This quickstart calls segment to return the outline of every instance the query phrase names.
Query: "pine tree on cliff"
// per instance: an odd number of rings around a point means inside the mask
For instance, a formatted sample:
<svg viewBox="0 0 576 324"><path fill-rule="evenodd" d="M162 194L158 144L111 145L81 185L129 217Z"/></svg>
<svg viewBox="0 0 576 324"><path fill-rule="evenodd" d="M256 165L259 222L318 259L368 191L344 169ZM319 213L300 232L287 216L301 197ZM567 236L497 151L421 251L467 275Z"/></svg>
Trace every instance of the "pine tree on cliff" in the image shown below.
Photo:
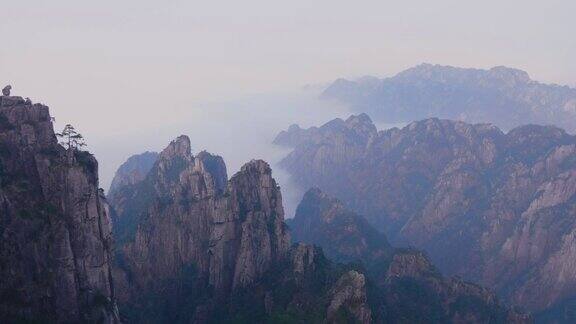
<svg viewBox="0 0 576 324"><path fill-rule="evenodd" d="M77 150L86 145L83 136L75 130L73 126L69 124L64 127L63 132L55 134L61 139L59 143L67 149L73 149Z"/></svg>

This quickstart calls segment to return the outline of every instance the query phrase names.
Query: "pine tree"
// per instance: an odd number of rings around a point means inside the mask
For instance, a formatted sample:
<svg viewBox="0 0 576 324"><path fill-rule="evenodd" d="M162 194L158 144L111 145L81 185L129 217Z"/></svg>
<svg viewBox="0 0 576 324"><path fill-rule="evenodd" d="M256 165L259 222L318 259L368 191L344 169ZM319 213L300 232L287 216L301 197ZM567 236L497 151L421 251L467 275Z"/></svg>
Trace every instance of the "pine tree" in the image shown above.
<svg viewBox="0 0 576 324"><path fill-rule="evenodd" d="M79 150L81 147L86 146L83 136L75 130L74 126L67 124L64 128L62 132L56 134L60 139L60 144L66 148L66 149L70 149Z"/></svg>

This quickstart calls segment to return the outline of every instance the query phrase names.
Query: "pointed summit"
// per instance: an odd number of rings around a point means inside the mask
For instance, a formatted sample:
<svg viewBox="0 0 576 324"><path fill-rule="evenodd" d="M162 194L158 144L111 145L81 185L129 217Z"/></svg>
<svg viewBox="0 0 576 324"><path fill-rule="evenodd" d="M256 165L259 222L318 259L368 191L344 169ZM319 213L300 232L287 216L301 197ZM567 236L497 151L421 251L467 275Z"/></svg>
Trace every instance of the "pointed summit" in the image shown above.
<svg viewBox="0 0 576 324"><path fill-rule="evenodd" d="M185 135L180 135L167 146L160 154L160 159L170 159L177 156L182 157L189 158L191 155L191 146L189 137Z"/></svg>

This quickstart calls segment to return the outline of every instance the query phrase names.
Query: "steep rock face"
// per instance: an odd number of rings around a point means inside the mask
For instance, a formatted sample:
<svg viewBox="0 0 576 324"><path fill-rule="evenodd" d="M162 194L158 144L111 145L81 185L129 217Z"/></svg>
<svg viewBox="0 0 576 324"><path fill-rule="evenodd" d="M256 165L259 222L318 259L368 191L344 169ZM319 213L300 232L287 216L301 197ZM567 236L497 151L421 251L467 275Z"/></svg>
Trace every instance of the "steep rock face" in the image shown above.
<svg viewBox="0 0 576 324"><path fill-rule="evenodd" d="M529 317L508 309L500 304L494 294L478 286L456 279L444 278L423 253L412 249L395 249L388 244L383 234L379 233L360 216L349 211L337 200L328 196L317 189L310 189L305 195L290 226L295 240L320 246L337 261L346 261L351 259L362 264L375 287L372 294L381 297L372 299L383 303L374 309L378 310L374 317L377 321L390 322L441 322L464 323L508 322L530 322ZM348 273L335 284L333 291L342 291L331 301L330 305L339 305L341 301L349 299L359 301L364 300L365 275ZM362 308L351 308L351 312L362 318L362 314L366 314ZM348 282L346 289L338 289L340 282ZM331 313L329 307L328 319Z"/></svg>
<svg viewBox="0 0 576 324"><path fill-rule="evenodd" d="M504 307L498 300L495 294L486 289L471 283L455 278L443 278L422 252L414 250L398 250L394 255L385 273L380 274L377 278L377 283L384 291L383 298L388 306L387 318L393 322L424 322L477 323L529 323L534 320L530 316Z"/></svg>
<svg viewBox="0 0 576 324"><path fill-rule="evenodd" d="M364 324L371 323L372 319L371 311L367 304L366 284L364 275L356 271L351 270L340 277L330 292L331 300L327 312L327 321L333 321L339 310L344 309L351 314L359 321L356 322Z"/></svg>
<svg viewBox="0 0 576 324"><path fill-rule="evenodd" d="M271 176L271 168L264 162L260 160L250 162L242 167L240 172L231 178L228 190L229 195L226 214L218 215L215 219L215 226L211 238L210 253L213 257L211 261L211 283L216 287L226 287L230 285L234 288L244 286L259 277L270 268L272 264L283 259L289 248L290 240L286 227L283 221L284 215L279 187ZM229 268L234 268L233 274L226 273ZM232 278L227 279L230 274Z"/></svg>
<svg viewBox="0 0 576 324"><path fill-rule="evenodd" d="M109 196L113 196L115 192L121 189L122 187L134 185L142 181L153 166L158 157L158 152L145 152L143 153L131 156L130 158L119 167L111 183L108 193Z"/></svg>
<svg viewBox="0 0 576 324"><path fill-rule="evenodd" d="M316 187L306 192L297 209L295 217L289 223L292 239L296 242L303 242L320 246L328 257L339 262L375 261L379 259L389 257L392 253L392 248L383 234L379 232L362 217L346 209L340 201L325 194Z"/></svg>
<svg viewBox="0 0 576 324"><path fill-rule="evenodd" d="M131 156L127 161L122 164L116 172L107 194L107 200L111 205L118 206L124 206L125 202L120 200L132 198L135 193L135 190L138 186L139 183L143 181L158 158L158 152L146 152ZM121 210L117 207L119 209L112 209L112 218L116 218L117 214L122 214L124 210Z"/></svg>
<svg viewBox="0 0 576 324"><path fill-rule="evenodd" d="M243 320L258 323L264 322L269 323L374 323L371 313L371 306L368 300L367 285L364 275L345 266L333 263L324 256L321 249L312 245L296 244L291 247L285 259L274 265L261 279L236 292L232 298L232 304L238 311L233 319L227 319L220 322L237 322Z"/></svg>
<svg viewBox="0 0 576 324"><path fill-rule="evenodd" d="M369 117L363 113L357 116L352 116L345 120L337 118L320 127L314 127L300 131L293 127L286 132L281 132L274 140L274 144L302 148L297 153L293 153L289 156L297 154L302 156L292 158L299 161L299 165L293 168L299 168L298 172L292 172L289 158L284 159L282 166L291 172L296 182L303 184L303 188L315 187L311 180L317 178L320 173L324 182L319 187L329 187L342 188L348 183L347 174L343 173L337 177L330 176L344 165L353 165L358 158L364 154L367 143L377 136L377 130ZM286 138L293 137L292 133L298 133L300 138L297 142L290 142ZM313 149L306 150L307 146ZM309 182L306 177L311 177Z"/></svg>
<svg viewBox="0 0 576 324"><path fill-rule="evenodd" d="M118 321L111 270L111 229L107 203L98 188L97 161L87 152L66 150L57 143L48 107L38 104L33 104L19 97L1 96L0 101L0 278L0 322L29 321L79 322L88 321L113 323Z"/></svg>
<svg viewBox="0 0 576 324"><path fill-rule="evenodd" d="M576 130L576 89L552 84L545 84L531 80L525 71L500 66L488 70L461 68L427 64L422 64L399 73L392 77L380 79L372 77L368 77L353 81L338 79L324 91L322 97L338 100L350 104L351 108L358 112L368 113L378 121L387 122L403 122L433 117L453 119L476 123L487 122L509 129L523 124L538 123L558 125L572 132Z"/></svg>
<svg viewBox="0 0 576 324"><path fill-rule="evenodd" d="M436 265L445 272L487 285L515 303L536 311L544 309L576 294L571 243L574 210L576 157L576 139L555 127L530 125L517 128L505 134L495 127L487 124L474 125L446 120L430 119L409 124L403 128L383 131L361 143L343 140L344 132L335 137L329 123L319 128L309 141L301 142L281 163L303 187L317 186L327 193L339 198L350 208L363 214L378 229L384 231L393 242L414 245L427 251ZM354 150L355 154L341 155Z"/></svg>
<svg viewBox="0 0 576 324"><path fill-rule="evenodd" d="M225 166L221 158L204 152L195 156L191 154L189 138L182 136L171 143L159 156L155 164L141 182L130 191L119 191L130 195L115 201L123 203L114 207L124 212L118 214L114 224L119 242L116 275L122 312L127 322L233 322L248 320L253 322L274 321L311 322L339 322L351 320L367 323L371 320L364 283L357 280L346 280L345 272L324 257L322 251L312 246L298 244L290 248L289 236L284 222L280 191L272 177L270 167L264 161L251 161L227 182Z"/></svg>
<svg viewBox="0 0 576 324"><path fill-rule="evenodd" d="M271 168L264 161L252 161L243 166L240 172L227 181L226 169L221 158L204 152L194 157L191 153L189 137L182 136L172 142L159 156L156 162L145 178L130 192L128 197L116 200L124 204L112 206L123 212L118 213L115 226L119 242L119 263L118 276L123 286L121 298L124 303L132 303L139 297L141 292L162 290L166 281L187 278L196 277L198 282L206 284L216 297L226 299L232 291L245 287L260 277L274 264L285 258L289 248L289 237L283 222L282 202L279 188L271 175Z"/></svg>

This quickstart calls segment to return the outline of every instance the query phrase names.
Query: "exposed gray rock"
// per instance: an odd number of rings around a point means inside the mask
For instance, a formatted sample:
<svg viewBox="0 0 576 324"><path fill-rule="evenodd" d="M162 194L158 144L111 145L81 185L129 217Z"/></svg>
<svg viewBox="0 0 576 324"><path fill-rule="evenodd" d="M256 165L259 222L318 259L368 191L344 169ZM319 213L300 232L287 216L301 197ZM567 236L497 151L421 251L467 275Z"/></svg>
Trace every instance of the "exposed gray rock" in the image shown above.
<svg viewBox="0 0 576 324"><path fill-rule="evenodd" d="M329 258L338 262L370 262L390 257L393 251L384 234L378 231L361 216L350 211L338 200L327 195L317 188L312 188L306 192L296 211L296 215L289 224L293 240L299 242L321 246L324 252Z"/></svg>
<svg viewBox="0 0 576 324"><path fill-rule="evenodd" d="M376 121L389 123L406 122L434 117L460 120L472 123L492 123L507 129L530 123L559 125L571 132L576 131L576 89L565 86L540 83L531 79L525 71L500 66L486 70L426 64L422 64L401 72L394 76L381 79L369 77L353 81L341 79L335 81L324 91L322 97L338 100L350 104L351 108L358 113L369 113Z"/></svg>
<svg viewBox="0 0 576 324"><path fill-rule="evenodd" d="M248 163L227 182L226 169L222 158L203 152L194 157L191 153L190 140L185 136L180 136L160 153L155 164L127 199L116 199L115 209L120 210L115 227L119 237L119 247L121 262L119 277L128 280L122 284L125 288L122 297L124 302L130 303L136 295L162 281L176 278L188 267L193 267L200 279L206 281L216 295L225 299L233 290L248 286L263 275L274 264L285 258L289 248L289 238L283 219L282 201L279 188L271 175L271 170L267 163L255 160Z"/></svg>
<svg viewBox="0 0 576 324"><path fill-rule="evenodd" d="M539 311L576 296L576 275L572 250L572 233L576 226L573 215L576 209L576 138L556 127L529 125L516 128L506 133L489 124L469 124L449 120L429 119L412 123L401 129L395 128L378 132L376 136L361 137L349 131L352 123L339 127L343 122L337 119L320 127L297 131L310 137L300 137L298 144L281 163L303 187L317 186L327 193L341 199L346 206L364 215L378 229L386 233L392 242L424 249L443 272L485 285L501 294L506 300L534 311ZM510 82L522 82L522 75L512 74Z"/></svg>
<svg viewBox="0 0 576 324"><path fill-rule="evenodd" d="M333 322L339 310L343 308L348 312L354 316L358 323L366 324L371 322L371 311L367 304L365 281L364 275L355 271L349 271L340 277L331 291L331 300L327 312L327 318L329 322Z"/></svg>
<svg viewBox="0 0 576 324"><path fill-rule="evenodd" d="M115 300L114 284L111 275L111 259L112 243L110 219L105 199L99 194L98 183L97 162L90 153L71 150L67 151L57 143L48 107L41 105L28 105L19 97L2 97L0 104L0 278L0 321L7 323L21 321L56 322L91 322L114 323L119 321Z"/></svg>
<svg viewBox="0 0 576 324"><path fill-rule="evenodd" d="M2 94L5 96L10 96L11 89L12 89L11 85L9 85L5 86L2 90Z"/></svg>
<svg viewBox="0 0 576 324"><path fill-rule="evenodd" d="M121 165L116 172L108 191L109 197L114 196L116 192L127 186L131 186L135 185L144 179L158 158L158 152L144 152L144 153L131 156L128 160Z"/></svg>
<svg viewBox="0 0 576 324"><path fill-rule="evenodd" d="M295 272L300 273L313 272L315 265L315 257L318 253L317 249L312 245L298 243L293 246L291 250L291 262Z"/></svg>
<svg viewBox="0 0 576 324"><path fill-rule="evenodd" d="M381 299L382 307L387 311L373 314L371 318L377 322L420 322L434 319L439 322L458 322L475 323L498 322L531 322L530 317L503 306L493 293L476 285L452 278L445 278L440 273L422 252L414 249L399 249L391 247L382 233L378 232L360 216L348 210L336 199L329 197L318 189L310 189L305 195L290 226L294 239L305 243L318 245L338 262L353 260L365 269L367 277L374 283ZM343 292L339 297L333 299L329 308L329 318L333 318L339 306L352 295L362 304L360 280L347 280L346 288L339 288L343 278L332 288ZM346 312L356 314L355 318L363 318L365 313L357 308ZM307 251L301 243L296 250ZM309 255L302 251L299 255Z"/></svg>

